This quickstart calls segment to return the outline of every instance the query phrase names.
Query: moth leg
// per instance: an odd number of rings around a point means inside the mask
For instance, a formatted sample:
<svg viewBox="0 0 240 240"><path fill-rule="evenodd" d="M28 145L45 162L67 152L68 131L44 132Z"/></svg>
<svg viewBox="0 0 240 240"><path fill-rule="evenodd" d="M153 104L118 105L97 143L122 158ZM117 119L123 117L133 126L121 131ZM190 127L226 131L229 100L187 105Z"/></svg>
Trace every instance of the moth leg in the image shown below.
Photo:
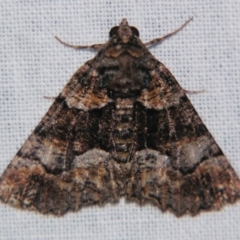
<svg viewBox="0 0 240 240"><path fill-rule="evenodd" d="M205 89L199 90L189 90L183 89L184 91L184 93L189 94L198 94L206 92L205 91Z"/></svg>
<svg viewBox="0 0 240 240"><path fill-rule="evenodd" d="M70 47L76 49L76 50L81 49L86 49L99 50L105 45L103 44L95 44L88 46L83 46L77 45L79 46L73 45L69 45L71 44L66 43L61 40L56 36L55 37L56 41L57 40L62 44L68 47Z"/></svg>
<svg viewBox="0 0 240 240"><path fill-rule="evenodd" d="M43 96L44 99L50 100L54 100L58 97L47 96Z"/></svg>
<svg viewBox="0 0 240 240"><path fill-rule="evenodd" d="M184 28L189 22L193 20L193 17L192 17L184 23L181 27L170 33L162 37L154 39L146 43L145 44L146 47L149 46L163 42L164 40L176 34Z"/></svg>

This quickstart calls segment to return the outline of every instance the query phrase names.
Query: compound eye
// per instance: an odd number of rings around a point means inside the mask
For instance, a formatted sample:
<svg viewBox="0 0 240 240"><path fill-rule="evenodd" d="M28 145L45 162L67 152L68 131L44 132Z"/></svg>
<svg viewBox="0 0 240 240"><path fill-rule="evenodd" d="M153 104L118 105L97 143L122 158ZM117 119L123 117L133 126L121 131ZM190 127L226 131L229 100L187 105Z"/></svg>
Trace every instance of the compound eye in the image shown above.
<svg viewBox="0 0 240 240"><path fill-rule="evenodd" d="M139 37L139 32L137 28L133 27L131 27L132 33L134 35L138 37Z"/></svg>
<svg viewBox="0 0 240 240"><path fill-rule="evenodd" d="M109 36L110 38L117 34L117 32L119 28L120 27L116 26L112 28L111 29L109 33Z"/></svg>

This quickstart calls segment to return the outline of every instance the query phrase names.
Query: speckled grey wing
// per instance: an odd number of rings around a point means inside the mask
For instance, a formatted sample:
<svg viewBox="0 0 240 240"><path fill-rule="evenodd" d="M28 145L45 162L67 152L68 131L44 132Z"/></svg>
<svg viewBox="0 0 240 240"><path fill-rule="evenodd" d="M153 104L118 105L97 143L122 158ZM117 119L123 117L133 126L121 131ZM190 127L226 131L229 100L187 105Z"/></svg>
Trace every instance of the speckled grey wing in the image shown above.
<svg viewBox="0 0 240 240"><path fill-rule="evenodd" d="M135 121L141 122L141 129L145 129L145 133L139 136L145 144L145 148L139 146L134 158L127 190L127 198L130 200L136 200L142 203L147 202L153 202L163 210L170 209L178 216L188 212L192 214L196 214L202 210L218 209L226 203L232 203L240 198L240 180L217 144L201 120L187 97L185 93L165 66L156 60L156 65L155 69L151 71L151 80L149 88L144 90L138 99L139 106ZM140 132L140 128L135 130Z"/></svg>
<svg viewBox="0 0 240 240"><path fill-rule="evenodd" d="M57 98L37 127L13 159L5 171L0 179L0 199L4 202L16 207L25 209L36 210L42 213L49 213L61 215L70 210L73 211L78 210L81 206L99 203L100 204L109 201L114 201L113 183L111 169L109 166L109 155L107 151L110 147L109 136L110 116L112 109L111 102L107 96L106 90L98 89L98 78L93 69L87 65L83 65L75 74Z"/></svg>

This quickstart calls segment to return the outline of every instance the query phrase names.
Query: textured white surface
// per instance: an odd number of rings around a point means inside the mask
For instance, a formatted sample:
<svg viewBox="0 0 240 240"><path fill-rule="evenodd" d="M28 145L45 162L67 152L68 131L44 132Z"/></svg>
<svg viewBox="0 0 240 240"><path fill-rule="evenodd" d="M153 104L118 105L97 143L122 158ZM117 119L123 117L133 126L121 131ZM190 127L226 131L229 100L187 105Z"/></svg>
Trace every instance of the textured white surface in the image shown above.
<svg viewBox="0 0 240 240"><path fill-rule="evenodd" d="M190 96L192 102L212 134L227 156L235 170L240 175L240 37L240 1L181 1L147 0L131 1L127 0L117 1L72 0L58 1L26 1L0 0L0 150L0 174L5 169L14 155L43 116L51 104L51 100L45 100L42 96L56 96L79 66L96 54L90 51L77 51L64 47L54 40L55 35L68 42L75 44L89 44L105 42L108 38L108 32L112 26L118 25L122 18L126 17L130 24L137 27L144 42L163 35L175 29L192 16L194 20L182 32L161 44L151 49L152 53L169 68L181 85L187 90L197 90L206 89L205 93ZM115 239L185 239L224 239L233 240L240 239L240 203L226 207L219 212L204 213L194 218L187 216L179 219L169 213L163 213L153 206L140 207L136 204L126 204L123 199L119 204L85 208L78 213L68 214L61 218L45 216L32 212L22 211L0 204L0 239L96 239L100 240Z"/></svg>

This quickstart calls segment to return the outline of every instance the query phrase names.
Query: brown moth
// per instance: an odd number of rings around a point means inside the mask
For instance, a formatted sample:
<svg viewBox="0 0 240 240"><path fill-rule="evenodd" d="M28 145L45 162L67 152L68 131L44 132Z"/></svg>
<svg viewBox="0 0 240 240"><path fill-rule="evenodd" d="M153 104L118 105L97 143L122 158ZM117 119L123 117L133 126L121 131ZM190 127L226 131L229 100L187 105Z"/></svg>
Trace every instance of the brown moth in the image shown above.
<svg viewBox="0 0 240 240"><path fill-rule="evenodd" d="M198 115L186 95L187 91L182 88L167 68L150 53L146 47L161 42L179 31L193 19L188 20L182 27L167 35L144 44L139 38L139 32L135 27L129 26L127 20L123 19L120 25L112 28L110 32L110 38L107 43L88 46L73 46L63 42L57 38L64 45L78 49L88 48L98 50L97 55L80 68L73 76L54 102L39 124L10 163L0 179L0 201L19 208L39 211L44 214L62 215L69 211L78 211L82 206L112 202L117 202L122 196L131 201L136 201L142 204L148 202L155 204L163 211L170 209L177 217L189 212L192 216L203 210L212 210L219 209L227 203L233 203L240 198L240 181L234 170Z"/></svg>

